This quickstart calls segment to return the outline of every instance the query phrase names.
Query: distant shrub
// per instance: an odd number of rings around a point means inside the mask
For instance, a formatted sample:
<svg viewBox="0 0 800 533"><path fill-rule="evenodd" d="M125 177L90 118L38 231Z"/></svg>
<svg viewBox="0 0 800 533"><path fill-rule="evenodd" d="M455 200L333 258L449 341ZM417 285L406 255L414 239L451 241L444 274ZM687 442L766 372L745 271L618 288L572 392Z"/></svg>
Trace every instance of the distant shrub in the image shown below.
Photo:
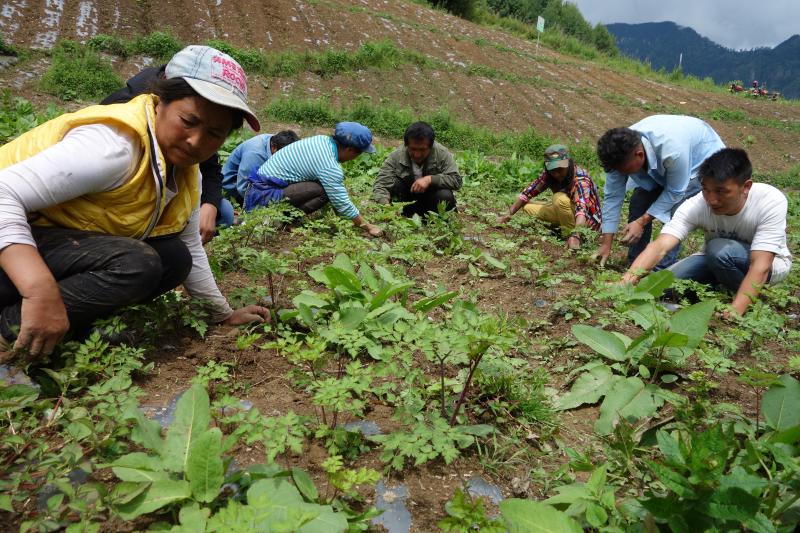
<svg viewBox="0 0 800 533"><path fill-rule="evenodd" d="M50 67L42 78L40 85L43 90L64 100L96 100L118 89L123 83L114 71L110 62L102 57L94 50L72 41L66 40L59 42L53 51L52 62Z"/></svg>
<svg viewBox="0 0 800 533"><path fill-rule="evenodd" d="M455 15L468 20L474 20L478 18L482 12L483 4L481 0L433 0L431 3L436 6L444 8L449 12Z"/></svg>
<svg viewBox="0 0 800 533"><path fill-rule="evenodd" d="M169 61L175 54L181 50L184 46L180 41L171 34L159 31L135 38L128 48L131 55L146 55L164 61Z"/></svg>
<svg viewBox="0 0 800 533"><path fill-rule="evenodd" d="M299 100L291 98L280 98L271 102L265 109L265 113L277 120L285 122L294 122L306 125L333 125L337 120L337 116L335 111L328 100L324 99L310 100Z"/></svg>
<svg viewBox="0 0 800 533"><path fill-rule="evenodd" d="M103 52L125 58L128 56L128 51L126 43L121 38L104 34L99 34L92 37L85 43L89 48L98 52Z"/></svg>
<svg viewBox="0 0 800 533"><path fill-rule="evenodd" d="M17 56L17 52L15 48L11 45L5 42L3 38L2 34L0 34L0 55L13 56Z"/></svg>

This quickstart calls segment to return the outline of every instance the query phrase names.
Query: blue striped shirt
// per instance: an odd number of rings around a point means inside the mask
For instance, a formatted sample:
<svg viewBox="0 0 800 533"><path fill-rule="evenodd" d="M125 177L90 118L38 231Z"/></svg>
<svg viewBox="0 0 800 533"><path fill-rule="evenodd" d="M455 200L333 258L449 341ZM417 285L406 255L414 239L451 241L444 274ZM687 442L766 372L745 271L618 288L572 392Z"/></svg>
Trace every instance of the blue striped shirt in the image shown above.
<svg viewBox="0 0 800 533"><path fill-rule="evenodd" d="M338 152L336 143L331 136L319 135L299 140L278 151L259 168L258 173L261 177L279 178L291 184L306 181L318 181L324 189L334 209L340 216L351 219L359 215L359 211L351 200L343 182L344 174L338 159Z"/></svg>

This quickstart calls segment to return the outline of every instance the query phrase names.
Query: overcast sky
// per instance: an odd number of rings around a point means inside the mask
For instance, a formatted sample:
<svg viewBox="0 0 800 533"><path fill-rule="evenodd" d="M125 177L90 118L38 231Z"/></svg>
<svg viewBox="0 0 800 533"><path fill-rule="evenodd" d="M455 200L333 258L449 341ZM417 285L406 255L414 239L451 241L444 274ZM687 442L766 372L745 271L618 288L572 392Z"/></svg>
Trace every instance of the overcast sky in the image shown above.
<svg viewBox="0 0 800 533"><path fill-rule="evenodd" d="M598 22L606 24L618 22L631 23L672 21L682 26L691 27L701 35L719 44L734 49L746 49L763 46L774 47L793 35L800 33L800 0L590 0L568 0L578 6L585 18L594 24Z"/></svg>

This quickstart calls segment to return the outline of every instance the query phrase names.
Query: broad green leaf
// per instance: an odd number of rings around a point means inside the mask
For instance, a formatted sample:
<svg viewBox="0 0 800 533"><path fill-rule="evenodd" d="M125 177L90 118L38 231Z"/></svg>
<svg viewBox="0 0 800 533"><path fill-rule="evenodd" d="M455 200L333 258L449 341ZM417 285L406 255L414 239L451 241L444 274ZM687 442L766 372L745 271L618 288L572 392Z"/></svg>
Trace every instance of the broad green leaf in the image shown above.
<svg viewBox="0 0 800 533"><path fill-rule="evenodd" d="M731 470L730 474L720 477L719 489L738 488L752 494L757 491L760 496L761 490L768 486L769 482L766 478L749 473L745 469L740 466L736 466Z"/></svg>
<svg viewBox="0 0 800 533"><path fill-rule="evenodd" d="M187 459L186 475L190 483L194 499L208 503L213 501L218 495L224 479L224 472L221 447L222 435L219 428L212 428L200 434L191 445Z"/></svg>
<svg viewBox="0 0 800 533"><path fill-rule="evenodd" d="M660 313L654 308L653 303L645 303L634 307L624 312L624 314L631 318L638 326L645 330L650 328L657 320L656 314Z"/></svg>
<svg viewBox="0 0 800 533"><path fill-rule="evenodd" d="M252 531L279 531L305 533L338 533L346 531L348 527L347 521L343 514L334 512L330 506L323 506L304 502L298 490L285 479L266 479L255 482L247 494L247 506L234 501L209 519L208 531L224 533L248 533Z"/></svg>
<svg viewBox="0 0 800 533"><path fill-rule="evenodd" d="M678 376L674 374L665 374L660 377L660 380L664 383L668 384L673 383L678 380Z"/></svg>
<svg viewBox="0 0 800 533"><path fill-rule="evenodd" d="M173 526L169 533L204 533L206 530L207 521L210 514L210 509L206 508L201 509L197 503L191 503L182 507L179 513L180 526Z"/></svg>
<svg viewBox="0 0 800 533"><path fill-rule="evenodd" d="M417 311L425 313L436 307L440 306L459 295L456 291L446 291L430 297L423 298L414 303L413 308Z"/></svg>
<svg viewBox="0 0 800 533"><path fill-rule="evenodd" d="M721 520L734 520L742 522L755 518L760 506L760 499L753 496L742 489L737 487L714 491L708 503L708 515Z"/></svg>
<svg viewBox="0 0 800 533"><path fill-rule="evenodd" d="M601 355L615 361L626 361L626 350L624 342L614 334L598 328L581 324L572 325L572 333L578 340L591 348Z"/></svg>
<svg viewBox="0 0 800 533"><path fill-rule="evenodd" d="M667 489L673 492L681 498L692 499L696 497L694 490L686 477L676 472L672 469L660 463L646 459L644 460L658 479Z"/></svg>
<svg viewBox="0 0 800 533"><path fill-rule="evenodd" d="M788 374L780 377L764 394L761 406L761 412L768 426L777 431L784 431L800 424L800 382Z"/></svg>
<svg viewBox="0 0 800 533"><path fill-rule="evenodd" d="M12 513L14 512L11 496L7 494L0 494L0 510L6 511Z"/></svg>
<svg viewBox="0 0 800 533"><path fill-rule="evenodd" d="M183 500L188 499L191 495L191 490L188 482L183 480L160 480L152 483L150 487L139 496L130 502L117 507L118 514L125 520L132 520L144 514L148 514L165 506Z"/></svg>
<svg viewBox="0 0 800 533"><path fill-rule="evenodd" d="M593 502L589 502L586 507L585 517L588 523L593 527L598 528L606 523L608 519L608 514L601 506Z"/></svg>
<svg viewBox="0 0 800 533"><path fill-rule="evenodd" d="M647 292L656 298L660 297L663 293L674 281L674 274L668 270L662 270L650 274L642 279L635 287L635 292Z"/></svg>
<svg viewBox="0 0 800 533"><path fill-rule="evenodd" d="M592 496L584 483L573 483L573 484L561 486L554 489L557 493L557 494L543 501L542 503L555 506L562 505L570 505L582 499L591 499Z"/></svg>
<svg viewBox="0 0 800 533"><path fill-rule="evenodd" d="M316 325L314 314L310 307L304 303L298 303L297 305L298 315L305 325L310 328L314 329Z"/></svg>
<svg viewBox="0 0 800 533"><path fill-rule="evenodd" d="M367 314L367 309L359 306L351 306L338 309L339 319L343 327L349 330L357 328L363 321Z"/></svg>
<svg viewBox="0 0 800 533"><path fill-rule="evenodd" d="M672 434L665 430L661 430L656 433L656 437L659 449L667 460L669 464L677 466L685 466L685 459L683 455L679 441Z"/></svg>
<svg viewBox="0 0 800 533"><path fill-rule="evenodd" d="M377 309L385 303L391 297L405 292L410 288L414 286L414 282L403 282L386 285L371 299L369 306L371 310Z"/></svg>
<svg viewBox="0 0 800 533"><path fill-rule="evenodd" d="M686 347L688 342L688 337L682 333L672 332L674 331L668 331L657 336L653 341L651 345L653 347Z"/></svg>
<svg viewBox="0 0 800 533"><path fill-rule="evenodd" d="M600 407L600 415L595 425L595 431L601 435L611 434L616 424L620 418L639 420L644 417L653 415L663 403L663 398L658 395L658 387L651 385L646 385L637 377L629 377L616 381L612 388L608 391L603 402Z"/></svg>
<svg viewBox="0 0 800 533"><path fill-rule="evenodd" d="M169 475L164 469L163 461L158 457L152 456L139 452L135 452L121 457L111 464L112 470L117 477L123 481L136 482L150 482L169 479Z"/></svg>
<svg viewBox="0 0 800 533"><path fill-rule="evenodd" d="M116 484L111 493L109 499L116 507L130 502L147 490L150 486L150 482L129 482L123 481Z"/></svg>
<svg viewBox="0 0 800 533"><path fill-rule="evenodd" d="M481 255L486 262L488 264L494 268L501 270L507 270L507 265L484 251Z"/></svg>
<svg viewBox="0 0 800 533"><path fill-rule="evenodd" d="M578 533L582 531L578 523L564 513L542 503L529 500L510 499L502 501L499 505L504 522L510 533Z"/></svg>
<svg viewBox="0 0 800 533"><path fill-rule="evenodd" d="M693 350L704 338L708 330L708 323L714 311L717 302L713 300L708 300L700 302L678 311L670 319L669 331L686 335L687 339L686 344L686 348Z"/></svg>
<svg viewBox="0 0 800 533"><path fill-rule="evenodd" d="M602 365L593 368L579 377L575 382L571 390L559 398L555 403L555 408L559 410L565 410L574 408L584 404L594 404L605 394L620 377L614 374L608 366Z"/></svg>
<svg viewBox="0 0 800 533"><path fill-rule="evenodd" d="M607 479L607 472L606 465L604 464L594 470L586 484L586 488L591 492L595 494L599 494L601 490L605 487Z"/></svg>
<svg viewBox="0 0 800 533"><path fill-rule="evenodd" d="M329 283L325 284L331 288L343 288L350 292L360 292L362 288L361 282L353 272L349 272L337 267L332 266L328 266L323 269L323 272Z"/></svg>
<svg viewBox="0 0 800 533"><path fill-rule="evenodd" d="M321 308L328 305L328 301L324 299L314 292L309 290L304 290L292 299L292 303L298 308L301 303L309 307L314 307Z"/></svg>
<svg viewBox="0 0 800 533"><path fill-rule="evenodd" d="M134 419L137 423L132 431L131 436L133 441L160 455L162 454L164 446L164 441L161 436L162 431L162 427L157 421L147 418L138 407L134 407L124 414L126 419Z"/></svg>
<svg viewBox="0 0 800 533"><path fill-rule="evenodd" d="M316 502L319 496L318 492L313 481L306 471L298 468L294 467L291 469L292 477L296 486L305 499L311 502Z"/></svg>
<svg viewBox="0 0 800 533"><path fill-rule="evenodd" d="M348 273L354 274L356 273L355 268L350 257L345 254L339 253L333 261L332 265Z"/></svg>
<svg viewBox="0 0 800 533"><path fill-rule="evenodd" d="M744 524L749 530L755 533L776 533L777 529L771 520L761 513L757 513L754 517L745 521Z"/></svg>
<svg viewBox="0 0 800 533"><path fill-rule="evenodd" d="M380 284L373 270L367 263L362 261L359 265L359 269L358 274L362 280L371 291L376 291L380 288Z"/></svg>
<svg viewBox="0 0 800 533"><path fill-rule="evenodd" d="M173 422L168 430L163 454L165 467L173 472L184 473L186 469L187 458L192 444L208 427L210 420L210 414L209 399L204 387L196 383L183 394L177 404Z"/></svg>
<svg viewBox="0 0 800 533"><path fill-rule="evenodd" d="M25 385L0 386L0 409L4 411L15 411L24 407L28 404L36 400L39 394L38 389Z"/></svg>

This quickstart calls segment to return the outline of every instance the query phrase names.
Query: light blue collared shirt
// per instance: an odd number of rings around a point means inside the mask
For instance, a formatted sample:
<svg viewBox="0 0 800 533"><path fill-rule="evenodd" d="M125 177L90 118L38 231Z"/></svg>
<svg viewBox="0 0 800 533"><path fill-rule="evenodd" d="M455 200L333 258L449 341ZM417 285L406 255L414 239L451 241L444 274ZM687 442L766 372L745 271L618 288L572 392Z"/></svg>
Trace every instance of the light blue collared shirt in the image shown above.
<svg viewBox="0 0 800 533"><path fill-rule="evenodd" d="M244 197L248 183L247 178L252 170L259 168L271 157L270 144L271 134L262 134L254 137L238 145L230 154L222 170L223 175L222 186L224 190L231 192L236 190Z"/></svg>
<svg viewBox="0 0 800 533"><path fill-rule="evenodd" d="M642 135L642 142L647 158L647 169L627 177L615 171L606 173L602 214L602 233L616 233L619 223L620 213L626 190L626 183L629 177L639 187L648 190L652 190L659 185L664 190L648 209L647 213L665 223L671 219L671 208L682 199L691 179L695 177L702 162L711 155L725 146L718 134L705 122L694 117L677 115L653 115L629 127Z"/></svg>

